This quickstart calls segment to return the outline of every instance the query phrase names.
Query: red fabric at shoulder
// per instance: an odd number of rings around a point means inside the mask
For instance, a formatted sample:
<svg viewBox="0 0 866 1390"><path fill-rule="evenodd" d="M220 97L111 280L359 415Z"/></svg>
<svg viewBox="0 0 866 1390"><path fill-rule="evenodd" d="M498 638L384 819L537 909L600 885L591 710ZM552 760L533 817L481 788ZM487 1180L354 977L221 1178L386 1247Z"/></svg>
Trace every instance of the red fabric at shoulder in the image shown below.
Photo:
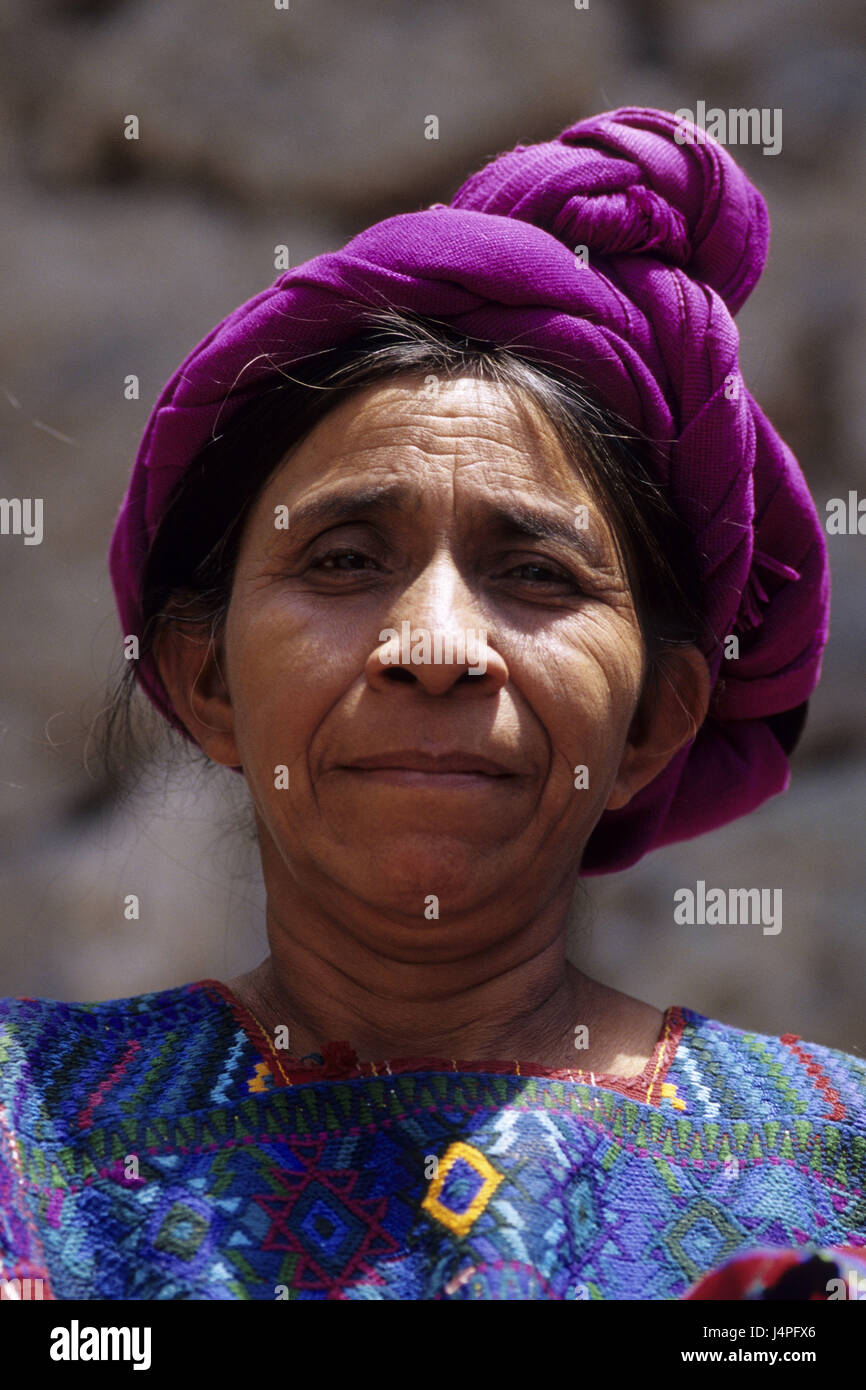
<svg viewBox="0 0 866 1390"><path fill-rule="evenodd" d="M762 1248L733 1258L705 1276L681 1297L685 1300L829 1301L866 1298L866 1248L847 1246L817 1248L813 1246L804 1249L782 1248Z"/></svg>

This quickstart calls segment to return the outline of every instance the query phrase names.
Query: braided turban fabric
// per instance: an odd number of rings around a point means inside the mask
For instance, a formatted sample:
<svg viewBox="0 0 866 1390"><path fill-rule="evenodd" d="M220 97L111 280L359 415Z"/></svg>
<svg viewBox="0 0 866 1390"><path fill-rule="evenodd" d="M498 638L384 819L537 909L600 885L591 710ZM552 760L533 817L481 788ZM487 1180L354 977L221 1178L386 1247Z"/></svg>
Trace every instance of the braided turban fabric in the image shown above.
<svg viewBox="0 0 866 1390"><path fill-rule="evenodd" d="M788 759L800 727L781 745L767 718L802 707L817 683L828 628L829 582L824 532L798 462L749 393L740 375L735 315L759 279L768 251L769 221L764 200L725 148L691 125L682 144L683 123L670 112L623 107L575 124L547 143L514 147L468 179L449 203L384 219L333 251L294 267L229 315L193 350L167 384L151 414L111 539L109 564L124 634L142 632L139 588L146 556L171 490L195 454L250 396L275 382L279 370L359 333L364 307L392 306L445 321L469 336L518 345L520 354L564 369L655 444L653 467L695 539L709 636L703 647L714 685L709 716L696 736L625 808L603 814L587 845L581 872L599 873L629 866L651 848L695 836L745 814L788 786ZM163 715L186 734L151 659L137 662L137 679ZM724 638L739 636L739 659L725 659Z"/></svg>

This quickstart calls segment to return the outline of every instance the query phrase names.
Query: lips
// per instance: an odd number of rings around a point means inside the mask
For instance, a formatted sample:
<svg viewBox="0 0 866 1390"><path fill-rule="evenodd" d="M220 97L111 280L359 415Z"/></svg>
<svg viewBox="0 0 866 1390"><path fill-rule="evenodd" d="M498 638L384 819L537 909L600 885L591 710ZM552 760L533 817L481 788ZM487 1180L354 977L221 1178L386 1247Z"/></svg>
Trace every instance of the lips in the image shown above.
<svg viewBox="0 0 866 1390"><path fill-rule="evenodd" d="M349 765L352 769L367 770L384 769L446 774L462 773L481 774L493 777L514 776L509 768L488 758L469 752L458 751L438 754L425 753L418 750L396 750L391 752L359 759Z"/></svg>

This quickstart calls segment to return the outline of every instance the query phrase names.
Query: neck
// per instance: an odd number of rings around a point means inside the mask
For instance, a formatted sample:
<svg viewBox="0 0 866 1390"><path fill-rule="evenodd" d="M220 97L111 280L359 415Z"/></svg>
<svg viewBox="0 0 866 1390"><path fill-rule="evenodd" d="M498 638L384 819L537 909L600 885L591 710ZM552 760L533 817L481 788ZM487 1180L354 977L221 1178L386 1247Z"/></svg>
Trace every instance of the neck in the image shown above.
<svg viewBox="0 0 866 1390"><path fill-rule="evenodd" d="M307 914L292 907L290 932L285 915L268 902L268 928L272 954L257 968L229 985L274 1042L277 1027L288 1028L288 1054L298 1057L321 1052L328 1041L347 1040L362 1061L379 1061L400 1056L488 1060L526 1060L551 1068L572 1068L630 1077L641 1070L657 1042L662 1012L598 983L574 967L565 955L567 911L558 923L554 914L499 934L487 946L465 955L456 943L470 937L452 929L445 949L441 927L427 959L398 959L393 943L375 950L369 933L348 929L320 913ZM578 1027L587 1029L575 1048Z"/></svg>

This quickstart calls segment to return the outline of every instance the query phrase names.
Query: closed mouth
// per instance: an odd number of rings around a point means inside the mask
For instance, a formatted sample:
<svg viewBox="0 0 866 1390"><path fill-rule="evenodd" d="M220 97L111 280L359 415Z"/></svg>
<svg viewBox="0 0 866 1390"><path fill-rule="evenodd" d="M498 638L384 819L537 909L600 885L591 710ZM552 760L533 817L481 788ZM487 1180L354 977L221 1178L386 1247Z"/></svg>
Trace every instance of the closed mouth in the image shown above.
<svg viewBox="0 0 866 1390"><path fill-rule="evenodd" d="M466 753L455 753L438 755L426 754L415 749L361 758L349 766L350 770L375 771L408 771L436 775L452 775L457 774L499 777L514 775L506 768L482 756Z"/></svg>

